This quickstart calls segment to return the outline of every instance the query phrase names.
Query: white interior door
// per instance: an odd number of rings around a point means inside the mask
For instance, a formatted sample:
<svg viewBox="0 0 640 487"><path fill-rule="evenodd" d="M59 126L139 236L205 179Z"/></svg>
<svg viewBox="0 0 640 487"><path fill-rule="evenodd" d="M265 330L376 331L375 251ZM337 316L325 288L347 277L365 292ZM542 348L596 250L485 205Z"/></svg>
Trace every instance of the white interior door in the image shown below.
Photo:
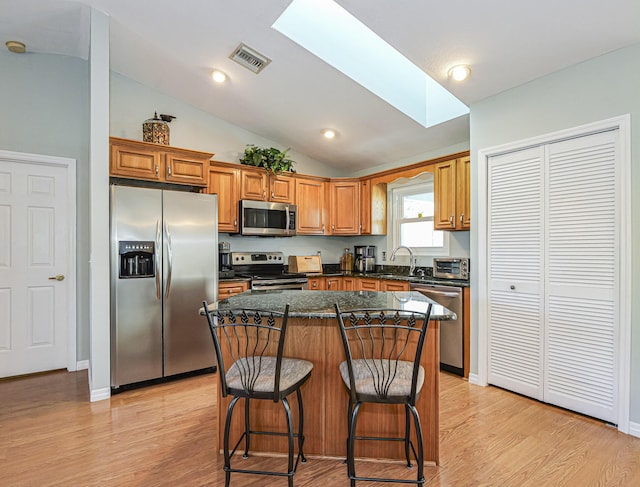
<svg viewBox="0 0 640 487"><path fill-rule="evenodd" d="M620 159L617 143L618 130L609 130L490 157L487 166L488 182L488 382L544 401L614 423L618 422L618 368L620 349L620 254L621 208L617 167Z"/></svg>
<svg viewBox="0 0 640 487"><path fill-rule="evenodd" d="M489 357L488 379L490 383L538 399L543 400L543 322L544 318L543 299L543 222L544 212L543 189L543 148L538 147L510 153L491 158L488 165L489 182L488 269L489 295L488 306L490 327L488 331Z"/></svg>
<svg viewBox="0 0 640 487"><path fill-rule="evenodd" d="M70 317L69 294L70 250L69 194L73 195L74 188L69 188L68 167L56 164L19 162L0 153L0 376L5 377L68 367L67 335Z"/></svg>
<svg viewBox="0 0 640 487"><path fill-rule="evenodd" d="M617 423L618 374L617 370L620 302L619 298L620 226L619 196L616 167L617 163L616 140L619 134L617 130L599 133L555 143L548 145L548 186L547 237L546 307L547 311L545 373L545 401L612 422Z"/></svg>

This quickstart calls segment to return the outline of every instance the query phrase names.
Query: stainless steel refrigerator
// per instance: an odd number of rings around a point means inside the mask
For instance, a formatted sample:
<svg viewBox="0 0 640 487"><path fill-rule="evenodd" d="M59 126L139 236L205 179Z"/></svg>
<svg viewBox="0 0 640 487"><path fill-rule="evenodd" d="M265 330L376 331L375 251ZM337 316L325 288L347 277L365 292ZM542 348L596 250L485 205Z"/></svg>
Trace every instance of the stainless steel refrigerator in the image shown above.
<svg viewBox="0 0 640 487"><path fill-rule="evenodd" d="M218 278L217 195L111 185L111 387L116 389L122 386L209 368L215 365L214 349L206 321L197 313L203 300L213 301L217 299Z"/></svg>

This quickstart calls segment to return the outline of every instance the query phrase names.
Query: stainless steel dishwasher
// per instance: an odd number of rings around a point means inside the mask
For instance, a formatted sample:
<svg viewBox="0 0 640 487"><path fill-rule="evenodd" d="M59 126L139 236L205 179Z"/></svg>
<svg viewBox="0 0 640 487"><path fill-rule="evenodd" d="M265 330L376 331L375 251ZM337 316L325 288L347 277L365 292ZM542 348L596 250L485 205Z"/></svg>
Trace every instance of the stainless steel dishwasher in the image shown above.
<svg viewBox="0 0 640 487"><path fill-rule="evenodd" d="M418 283L411 283L410 288L421 293L441 305L456 313L457 320L440 321L440 369L462 376L464 375L464 338L463 293L461 287L439 285Z"/></svg>

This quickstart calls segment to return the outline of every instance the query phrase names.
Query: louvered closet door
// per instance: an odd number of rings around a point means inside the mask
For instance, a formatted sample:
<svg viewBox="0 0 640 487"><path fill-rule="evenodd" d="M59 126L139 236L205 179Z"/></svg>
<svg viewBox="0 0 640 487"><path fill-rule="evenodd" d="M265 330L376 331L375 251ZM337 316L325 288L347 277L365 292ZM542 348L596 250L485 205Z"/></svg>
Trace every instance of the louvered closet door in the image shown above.
<svg viewBox="0 0 640 487"><path fill-rule="evenodd" d="M543 299L542 281L543 251L543 182L542 163L544 152L543 148L535 148L490 158L488 165L488 207L489 297L489 359L488 378L490 383L539 399L543 396Z"/></svg>
<svg viewBox="0 0 640 487"><path fill-rule="evenodd" d="M620 225L617 219L616 164L616 130L548 145L548 195L546 252L547 256L546 294L545 298L547 311L544 392L544 401L616 423L617 371L616 363L618 310L617 301L617 269Z"/></svg>

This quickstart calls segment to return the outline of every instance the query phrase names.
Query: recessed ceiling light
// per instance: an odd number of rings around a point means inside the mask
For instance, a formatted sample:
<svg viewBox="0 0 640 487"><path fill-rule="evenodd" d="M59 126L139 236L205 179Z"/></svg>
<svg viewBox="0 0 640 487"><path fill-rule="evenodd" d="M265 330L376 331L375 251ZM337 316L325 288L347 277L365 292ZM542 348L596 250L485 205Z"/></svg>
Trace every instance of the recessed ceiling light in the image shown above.
<svg viewBox="0 0 640 487"><path fill-rule="evenodd" d="M213 80L217 83L223 83L227 80L227 75L223 72L219 70L215 69L214 69L211 74Z"/></svg>
<svg viewBox="0 0 640 487"><path fill-rule="evenodd" d="M331 129L323 129L322 132L323 136L327 139L332 139L336 137L336 133L335 130Z"/></svg>
<svg viewBox="0 0 640 487"><path fill-rule="evenodd" d="M456 65L451 68L448 72L449 77L456 81L462 81L466 79L470 76L471 68L467 65Z"/></svg>
<svg viewBox="0 0 640 487"><path fill-rule="evenodd" d="M20 54L25 53L26 49L26 47L24 43L17 41L7 41L6 44L7 49L11 52Z"/></svg>

